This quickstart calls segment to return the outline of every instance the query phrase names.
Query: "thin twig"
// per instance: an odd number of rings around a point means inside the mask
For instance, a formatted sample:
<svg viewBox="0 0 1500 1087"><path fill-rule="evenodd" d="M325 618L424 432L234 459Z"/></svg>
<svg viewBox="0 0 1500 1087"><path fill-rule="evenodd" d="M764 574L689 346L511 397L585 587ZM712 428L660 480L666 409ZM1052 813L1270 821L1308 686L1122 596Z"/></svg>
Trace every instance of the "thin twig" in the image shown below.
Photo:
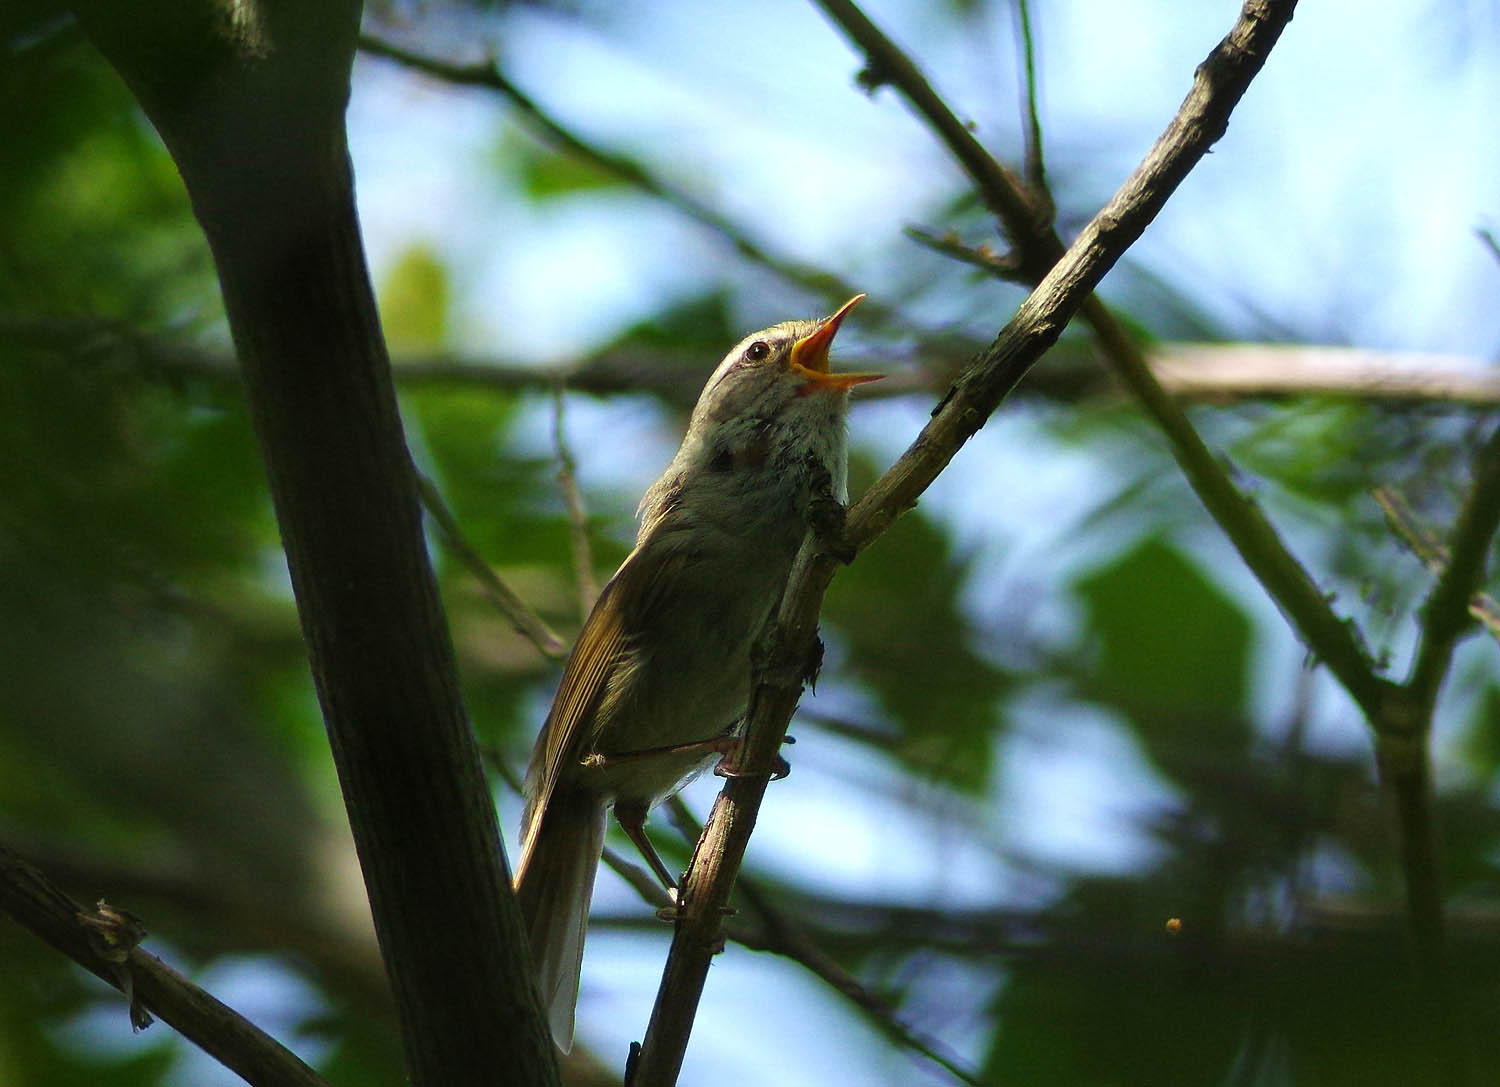
<svg viewBox="0 0 1500 1087"><path fill-rule="evenodd" d="M1432 763L1427 743L1430 720L1409 734L1389 728L1377 734L1377 758L1382 782L1392 802L1397 851L1406 898L1406 920L1413 955L1415 976L1422 995L1419 1010L1433 1065L1443 1071L1434 1081L1458 1087L1471 1082L1469 1035L1453 987L1447 949L1447 925L1444 908L1441 854L1432 783Z"/></svg>
<svg viewBox="0 0 1500 1087"><path fill-rule="evenodd" d="M739 894L752 906L761 921L758 931L742 924L726 928L726 933L744 948L778 954L803 967L853 1004L894 1043L941 1067L959 1082L976 1085L982 1082L977 1072L966 1067L963 1061L935 1039L927 1037L901 1021L889 1002L881 998L826 953L802 926L778 907L756 880L742 875L735 884ZM704 829L677 794L665 803L669 819L688 842L697 842Z"/></svg>
<svg viewBox="0 0 1500 1087"><path fill-rule="evenodd" d="M940 1042L919 1032L902 1021L888 1002L875 993L818 946L805 930L772 905L771 898L752 880L741 879L738 884L741 895L755 909L764 928L759 942L742 929L737 942L746 947L778 954L803 967L853 1004L893 1043L938 1066L959 1082L977 1087L984 1082L980 1074Z"/></svg>
<svg viewBox="0 0 1500 1087"><path fill-rule="evenodd" d="M1399 693L1396 685L1378 674L1377 665L1353 621L1339 616L1332 608L1329 597L1291 552L1262 510L1238 489L1190 421L1183 408L1158 382L1135 340L1095 297L1085 301L1081 311L1092 325L1116 371L1170 443L1173 454L1187 481L1258 581L1292 623L1304 642L1345 688L1364 713L1372 728L1380 729Z"/></svg>
<svg viewBox="0 0 1500 1087"><path fill-rule="evenodd" d="M1430 529L1420 523L1403 496L1392 487L1381 486L1373 489L1372 495L1380 506L1392 531L1431 574L1441 578L1449 562L1448 549L1433 535ZM1483 625L1496 640L1500 642L1500 601L1486 593L1476 593L1469 601L1468 609L1470 616Z"/></svg>
<svg viewBox="0 0 1500 1087"><path fill-rule="evenodd" d="M1203 442L1181 408L1156 380L1134 338L1097 298L1087 298L1081 310L1119 376L1164 433L1190 485L1268 593L1292 620L1304 641L1355 698L1373 725L1384 717L1396 686L1377 675L1374 660L1351 622L1336 615L1325 596L1256 505L1239 493L1218 459ZM1017 248L995 272L1007 278L1041 276L1060 242L1051 229L1016 217L1030 198L1011 173L995 163L933 92L913 63L848 0L817 0L927 120L1003 220ZM1174 123L1183 137L1212 142L1222 135L1228 115L1205 112L1191 117L1181 113ZM1243 9L1240 27L1277 20L1279 4L1268 0L1250 0ZM1214 56L1204 63L1225 69L1209 76L1232 79L1231 65L1248 62L1258 67L1262 58Z"/></svg>
<svg viewBox="0 0 1500 1087"><path fill-rule="evenodd" d="M1410 925L1436 1037L1457 1023L1445 960L1441 894L1432 806L1430 753L1425 746L1436 682L1419 667L1410 686L1402 687L1383 677L1352 621L1341 619L1303 566L1293 556L1257 506L1241 494L1191 424L1181 406L1162 389L1132 336L1096 297L1084 299L1081 311L1118 375L1163 432L1190 485L1246 563L1307 644L1357 702L1376 737L1377 761L1398 808L1398 846L1406 879ZM993 209L1014 205L1025 197L1008 173L973 161L978 144L939 115L933 126L983 191L996 187L987 202ZM1006 263L1024 275L1031 274L1047 254L1055 232L1018 233L1008 219L1017 250ZM1294 1L1281 6L1270 0L1248 0L1232 38L1243 30L1246 41L1262 26L1289 18ZM882 56L897 50L861 15L847 24L863 49L883 50ZM1256 67L1263 58L1246 51L1238 60L1229 55L1210 57L1197 76L1228 76L1236 62ZM1212 142L1223 133L1228 114L1202 115L1182 127ZM919 75L900 89L923 114L931 117L930 90ZM1440 1055L1455 1083L1467 1079L1462 1045ZM1433 649L1430 659L1446 669L1447 653ZM819 0L826 9L849 7L843 0ZM1470 593L1444 613L1462 612ZM914 66L891 65L893 72L915 72Z"/></svg>
<svg viewBox="0 0 1500 1087"><path fill-rule="evenodd" d="M1441 683L1448 670L1456 644L1469 622L1471 602L1481 582L1490 548L1500 524L1500 425L1476 457L1474 482L1455 525L1448 551L1449 559L1422 611L1423 627L1419 647L1408 685L1418 703L1430 717Z"/></svg>
<svg viewBox="0 0 1500 1087"><path fill-rule="evenodd" d="M1031 283L1023 278L1013 253L999 253L986 243L973 246L966 245L955 231L946 231L940 234L917 226L908 226L902 231L905 235L923 246L946 257L968 264L982 271L1008 281Z"/></svg>
<svg viewBox="0 0 1500 1087"><path fill-rule="evenodd" d="M1357 399L1369 403L1440 403L1482 405L1500 403L1500 387L1484 361L1470 356L1297 344L1159 343L1151 345L1147 359L1160 384L1177 400L1222 403L1238 400L1309 396ZM393 376L400 389L467 387L507 392L551 390L560 379L570 392L601 396L619 393L650 393L677 407L690 408L703 387L700 355L678 357L659 349L646 353L625 348L606 348L563 369L527 364L513 359L432 354L398 357L393 364ZM239 386L241 375L231 353L133 329L115 320L84 317L52 318L0 313L0 335L62 352L94 365L124 366L155 381ZM1104 373L1091 350L1064 357L1060 344L1044 369L1031 374L1026 392L1072 403L1101 391ZM861 394L861 402L945 387L956 368L932 365L925 374L919 361L905 353L896 358L882 357L872 369L904 368ZM915 226L906 232L921 244L992 274L1002 274L1005 258L986 245L967 246L952 232L937 234ZM949 332L953 357L973 356L984 346Z"/></svg>
<svg viewBox="0 0 1500 1087"><path fill-rule="evenodd" d="M139 1030L150 1018L140 1019L136 1004L150 1010L224 1065L253 1084L281 1087L324 1087L326 1081L282 1045L232 1009L135 944L144 933L133 925L118 926L110 920L129 916L104 906L91 910L69 897L36 868L5 847L0 846L0 910L64 955L126 994L132 1005L132 1022Z"/></svg>
<svg viewBox="0 0 1500 1087"><path fill-rule="evenodd" d="M659 199L726 241L740 256L773 272L784 281L838 304L859 291L838 276L771 252L731 219L625 154L609 150L569 129L508 78L493 59L473 64L459 64L411 51L369 33L360 36L360 50L455 85L476 87L496 91L511 103L524 127L540 140L622 182ZM886 323L896 323L897 315L891 310L866 302L861 315Z"/></svg>
<svg viewBox="0 0 1500 1087"><path fill-rule="evenodd" d="M585 503L576 479L576 464L566 440L564 421L564 389L560 381L553 386L553 442L558 465L556 476L564 501L570 528L570 542L580 609L580 621L586 619L598 596L598 587L593 571L593 562L587 527L587 513Z"/></svg>
<svg viewBox="0 0 1500 1087"><path fill-rule="evenodd" d="M1013 172L991 156L933 88L909 56L890 40L856 5L846 0L815 0L837 27L866 58L867 66L864 81L871 89L887 83L895 87L934 131L976 185L980 197L1001 222L1029 282L1038 282L1064 250L1060 240L1050 226L1051 217L1045 204L1039 204Z"/></svg>
<svg viewBox="0 0 1500 1087"><path fill-rule="evenodd" d="M1293 13L1294 0L1251 0L1230 33L1197 70L1192 91L1147 158L1048 273L989 348L964 371L916 440L883 477L849 510L843 539L829 542L810 532L800 551L781 602L757 653L748 723L737 762L742 776L732 777L720 792L684 882L676 932L635 1074L636 1087L655 1087L675 1082L712 955L721 938L722 918L777 754L799 697L815 638L822 598L837 569L836 554L864 548L910 507L1058 336L1101 278L1137 238L1185 176L1223 131L1230 113ZM851 5L820 0L825 9L854 10Z"/></svg>
<svg viewBox="0 0 1500 1087"><path fill-rule="evenodd" d="M443 544L475 577L484 593L510 622L515 630L534 645L540 653L552 660L560 660L566 656L566 644L550 627L500 576L484 559L467 539L457 521L430 480L418 474L418 487L422 504L438 530Z"/></svg>
<svg viewBox="0 0 1500 1087"><path fill-rule="evenodd" d="M1018 36L1022 51L1023 95L1023 131L1025 135L1025 178L1034 196L1046 195L1050 201L1050 192L1046 178L1042 132L1039 116L1039 83L1037 72L1035 38L1031 17L1029 0L1016 0L1016 11L1018 23Z"/></svg>
<svg viewBox="0 0 1500 1087"><path fill-rule="evenodd" d="M1485 228L1476 228L1475 233L1481 242L1496 261L1500 263L1500 242L1493 231Z"/></svg>

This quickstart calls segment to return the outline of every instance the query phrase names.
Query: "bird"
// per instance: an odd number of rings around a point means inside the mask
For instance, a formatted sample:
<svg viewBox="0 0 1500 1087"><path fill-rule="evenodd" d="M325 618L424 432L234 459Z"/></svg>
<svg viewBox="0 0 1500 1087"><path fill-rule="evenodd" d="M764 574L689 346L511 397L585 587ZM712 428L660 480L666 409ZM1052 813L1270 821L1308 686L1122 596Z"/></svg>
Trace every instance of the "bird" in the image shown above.
<svg viewBox="0 0 1500 1087"><path fill-rule="evenodd" d="M557 1048L570 1051L590 900L612 805L617 822L670 891L676 885L643 830L647 811L731 746L750 699L752 644L778 601L808 525L810 503L821 494L846 502L848 391L880 374L830 372L829 348L840 325L865 295L859 294L823 320L784 322L742 338L713 371L694 407L681 447L640 501L637 543L599 594L566 662L555 698L535 742L525 779L520 852L513 881L526 927L538 987Z"/></svg>

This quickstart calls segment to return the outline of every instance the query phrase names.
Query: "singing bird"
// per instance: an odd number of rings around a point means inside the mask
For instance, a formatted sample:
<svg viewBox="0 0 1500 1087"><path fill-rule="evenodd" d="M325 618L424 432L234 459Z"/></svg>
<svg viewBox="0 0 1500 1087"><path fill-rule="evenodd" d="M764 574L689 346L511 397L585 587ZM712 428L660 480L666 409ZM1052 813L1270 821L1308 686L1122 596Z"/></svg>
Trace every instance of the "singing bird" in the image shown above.
<svg viewBox="0 0 1500 1087"><path fill-rule="evenodd" d="M673 881L643 831L647 811L724 750L745 714L750 692L752 643L777 602L808 524L808 507L821 486L846 501L848 391L881 375L830 372L828 350L843 320L864 295L856 295L825 320L785 322L748 336L732 349L712 374L698 400L679 451L641 500L636 545L600 594L572 650L548 716L536 740L526 777L521 849L514 882L527 925L532 957L556 1044L566 1052L571 1046L588 910L611 804L621 827L667 886Z"/></svg>

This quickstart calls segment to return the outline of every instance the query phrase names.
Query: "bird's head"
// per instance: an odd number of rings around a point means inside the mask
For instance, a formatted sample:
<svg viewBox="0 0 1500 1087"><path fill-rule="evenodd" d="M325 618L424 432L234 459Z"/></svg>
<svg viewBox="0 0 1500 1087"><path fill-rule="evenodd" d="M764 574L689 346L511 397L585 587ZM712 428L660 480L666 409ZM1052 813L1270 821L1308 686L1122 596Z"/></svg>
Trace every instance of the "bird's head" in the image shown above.
<svg viewBox="0 0 1500 1087"><path fill-rule="evenodd" d="M830 371L829 348L844 318L866 296L860 293L849 300L832 315L817 321L788 321L747 336L729 352L709 380L694 410L691 429L749 419L780 422L827 419L831 407L840 415L848 392L855 385L876 380L883 375L871 373L835 373Z"/></svg>

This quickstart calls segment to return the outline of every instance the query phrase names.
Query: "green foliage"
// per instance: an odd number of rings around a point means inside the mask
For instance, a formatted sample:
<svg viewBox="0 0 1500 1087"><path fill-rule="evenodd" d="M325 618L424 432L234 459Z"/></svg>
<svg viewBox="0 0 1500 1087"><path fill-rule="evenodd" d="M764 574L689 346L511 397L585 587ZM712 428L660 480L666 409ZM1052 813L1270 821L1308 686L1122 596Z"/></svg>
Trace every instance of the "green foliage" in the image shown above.
<svg viewBox="0 0 1500 1087"><path fill-rule="evenodd" d="M446 269L439 256L427 246L413 246L404 251L395 261L379 293L382 324L388 345L393 352L417 350L434 350L442 346L447 334L451 292Z"/></svg>
<svg viewBox="0 0 1500 1087"><path fill-rule="evenodd" d="M974 649L972 632L958 605L968 569L943 531L918 510L902 518L833 583L824 614L848 645L848 660L841 662L840 676L859 680L878 700L888 723L900 734L895 747L900 760L968 793L982 789L990 780L997 702L1009 686L1006 675Z"/></svg>
<svg viewBox="0 0 1500 1087"><path fill-rule="evenodd" d="M0 66L0 129L11 135L0 155L0 238L0 302L9 307L22 303L40 313L126 314L151 319L202 319L218 312L207 248L193 220L176 170L116 77L94 56L85 50L37 48L20 65Z"/></svg>
<svg viewBox="0 0 1500 1087"><path fill-rule="evenodd" d="M542 146L531 140L519 138L508 132L496 149L495 162L498 167L513 174L518 190L533 201L543 201L572 196L591 196L607 190L625 191L626 186L620 179L596 165Z"/></svg>
<svg viewBox="0 0 1500 1087"><path fill-rule="evenodd" d="M1252 735L1244 715L1250 630L1242 610L1208 581L1189 560L1160 539L1148 539L1075 585L1078 597L1087 610L1086 624L1095 658L1080 683L1085 694L1127 715L1134 733L1162 766L1170 768L1186 754L1221 756L1246 750Z"/></svg>

